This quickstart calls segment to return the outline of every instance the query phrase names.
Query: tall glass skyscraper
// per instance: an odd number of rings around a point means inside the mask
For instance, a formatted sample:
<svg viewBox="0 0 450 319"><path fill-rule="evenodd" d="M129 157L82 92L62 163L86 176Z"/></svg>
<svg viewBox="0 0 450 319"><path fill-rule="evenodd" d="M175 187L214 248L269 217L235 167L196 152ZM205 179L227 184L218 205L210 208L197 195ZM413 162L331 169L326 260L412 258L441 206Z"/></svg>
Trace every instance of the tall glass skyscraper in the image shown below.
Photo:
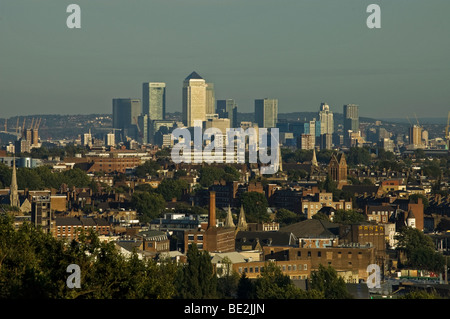
<svg viewBox="0 0 450 319"><path fill-rule="evenodd" d="M215 99L215 95L214 84L212 83L206 83L207 87L206 88L206 114L215 114L215 103L216 103Z"/></svg>
<svg viewBox="0 0 450 319"><path fill-rule="evenodd" d="M121 130L124 136L129 136L137 140L137 125L138 119L141 113L142 108L140 99L126 98L114 98L113 101L113 128Z"/></svg>
<svg viewBox="0 0 450 319"><path fill-rule="evenodd" d="M348 104L343 106L344 126L344 130L345 134L350 130L353 132L359 132L359 109L358 105L352 104Z"/></svg>
<svg viewBox="0 0 450 319"><path fill-rule="evenodd" d="M319 114L319 119L321 124L320 128L321 130L320 134L333 134L334 132L334 123L333 112L330 111L330 106L325 103L321 103Z"/></svg>
<svg viewBox="0 0 450 319"><path fill-rule="evenodd" d="M165 120L166 102L166 84L159 82L149 82L147 83L143 83L142 100L142 114L148 115L149 120Z"/></svg>
<svg viewBox="0 0 450 319"><path fill-rule="evenodd" d="M265 99L259 99L255 100L255 113L254 111L255 121L259 127L270 128L275 128L278 121L278 99Z"/></svg>
<svg viewBox="0 0 450 319"><path fill-rule="evenodd" d="M189 127L193 127L195 121L200 121L202 122L206 120L206 95L207 85L204 79L196 72L192 72L183 82L182 100L183 122L185 126Z"/></svg>
<svg viewBox="0 0 450 319"><path fill-rule="evenodd" d="M216 111L219 116L219 118L226 118L230 120L230 125L233 129L238 127L237 118L237 105L234 99L228 99L226 100L217 100L217 109Z"/></svg>

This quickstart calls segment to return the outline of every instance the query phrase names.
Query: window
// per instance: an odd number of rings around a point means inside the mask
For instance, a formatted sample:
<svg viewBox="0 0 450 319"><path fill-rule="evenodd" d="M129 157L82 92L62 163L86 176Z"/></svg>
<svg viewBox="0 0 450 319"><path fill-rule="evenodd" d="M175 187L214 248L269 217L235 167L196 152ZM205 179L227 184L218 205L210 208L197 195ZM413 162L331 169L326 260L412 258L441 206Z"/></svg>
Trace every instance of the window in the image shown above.
<svg viewBox="0 0 450 319"><path fill-rule="evenodd" d="M307 270L307 264L304 264L303 267L304 270Z"/></svg>
<svg viewBox="0 0 450 319"><path fill-rule="evenodd" d="M301 257L301 251L298 251L297 254L298 257Z"/></svg>
<svg viewBox="0 0 450 319"><path fill-rule="evenodd" d="M203 235L198 235L197 238L200 242L201 241L203 240Z"/></svg>
<svg viewBox="0 0 450 319"><path fill-rule="evenodd" d="M318 251L317 256L320 257L321 257L321 251Z"/></svg>
<svg viewBox="0 0 450 319"><path fill-rule="evenodd" d="M188 240L194 240L194 235L188 235Z"/></svg>
<svg viewBox="0 0 450 319"><path fill-rule="evenodd" d="M259 271L259 267L257 266L255 266L255 273L258 273Z"/></svg>
<svg viewBox="0 0 450 319"><path fill-rule="evenodd" d="M308 251L307 256L307 257L311 257L311 251Z"/></svg>

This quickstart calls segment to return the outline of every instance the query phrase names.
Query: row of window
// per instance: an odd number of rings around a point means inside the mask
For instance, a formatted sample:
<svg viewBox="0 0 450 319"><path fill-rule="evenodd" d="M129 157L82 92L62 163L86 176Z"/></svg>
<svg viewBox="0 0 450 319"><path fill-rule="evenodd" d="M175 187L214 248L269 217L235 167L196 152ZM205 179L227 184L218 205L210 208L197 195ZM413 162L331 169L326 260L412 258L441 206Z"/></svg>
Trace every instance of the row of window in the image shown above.
<svg viewBox="0 0 450 319"><path fill-rule="evenodd" d="M191 234L188 235L188 240L192 240L191 241L195 240L195 239L195 235ZM199 241L203 241L203 235L197 235L196 237L197 237L196 239Z"/></svg>
<svg viewBox="0 0 450 319"><path fill-rule="evenodd" d="M308 268L307 264L302 264L304 265L298 264L299 265L294 264L292 265L288 264L290 265L281 265L280 267L283 272L298 271L302 271L303 269L305 272ZM255 266L253 267L239 267L238 270L239 273L245 272L246 273L259 273L264 271L264 266Z"/></svg>

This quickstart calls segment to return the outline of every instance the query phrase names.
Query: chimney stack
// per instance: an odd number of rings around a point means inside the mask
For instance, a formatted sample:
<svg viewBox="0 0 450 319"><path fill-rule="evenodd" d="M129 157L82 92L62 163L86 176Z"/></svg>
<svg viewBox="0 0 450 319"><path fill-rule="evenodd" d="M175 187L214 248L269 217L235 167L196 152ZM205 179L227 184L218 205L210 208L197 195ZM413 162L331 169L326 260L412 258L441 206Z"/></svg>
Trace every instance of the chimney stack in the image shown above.
<svg viewBox="0 0 450 319"><path fill-rule="evenodd" d="M208 228L216 227L216 203L215 198L216 200L216 195L215 191L210 191L209 209L208 224Z"/></svg>

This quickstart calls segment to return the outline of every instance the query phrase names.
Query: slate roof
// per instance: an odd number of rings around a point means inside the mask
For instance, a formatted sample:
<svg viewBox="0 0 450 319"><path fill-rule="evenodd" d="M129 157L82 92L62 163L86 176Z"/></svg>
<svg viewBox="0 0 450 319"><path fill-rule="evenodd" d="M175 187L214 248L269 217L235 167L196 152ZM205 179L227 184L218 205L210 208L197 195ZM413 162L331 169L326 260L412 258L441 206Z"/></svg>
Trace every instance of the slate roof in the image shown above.
<svg viewBox="0 0 450 319"><path fill-rule="evenodd" d="M325 221L313 219L309 219L304 221L303 221L280 228L279 233L286 232L292 233L295 237L300 238L334 238L338 237L339 231L339 225L337 224Z"/></svg>
<svg viewBox="0 0 450 319"><path fill-rule="evenodd" d="M370 195L371 194L375 194L377 193L379 188L378 186L366 185L345 185L342 187L342 191L349 192L355 194L359 194L363 195L365 193Z"/></svg>
<svg viewBox="0 0 450 319"><path fill-rule="evenodd" d="M241 250L242 246L246 246L251 245L254 249L258 243L262 246L290 246L296 244L296 239L291 233L287 232L277 232L255 231L239 231L236 235L236 244L235 246L236 250Z"/></svg>

